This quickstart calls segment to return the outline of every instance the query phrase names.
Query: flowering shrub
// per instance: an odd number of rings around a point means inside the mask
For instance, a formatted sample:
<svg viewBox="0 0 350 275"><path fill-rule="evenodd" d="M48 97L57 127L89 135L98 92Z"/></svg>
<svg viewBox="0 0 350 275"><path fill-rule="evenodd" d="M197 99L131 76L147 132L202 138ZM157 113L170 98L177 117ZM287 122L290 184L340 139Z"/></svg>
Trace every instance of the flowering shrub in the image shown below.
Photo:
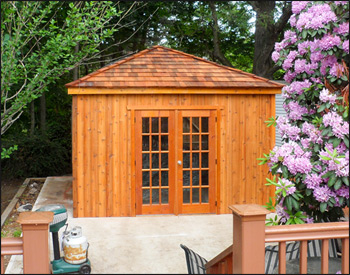
<svg viewBox="0 0 350 275"><path fill-rule="evenodd" d="M275 50L272 54L272 59L286 71L284 78L288 84L282 90L282 95L285 100L283 106L287 113L286 117L271 118L268 124L277 126L281 134L284 144L271 150L269 154L264 154L265 158L260 158L262 164L267 163L274 178L268 180L267 184L276 186L276 197L275 204L270 200L266 207L271 210L275 209L279 217L277 221L270 220L268 224L285 224L306 223L326 221L336 221L343 216L342 208L349 205L349 100L348 67L344 61L349 55L349 23L348 19L349 7L349 1L292 1L292 10L293 14L290 19L291 30L286 31L283 40L275 45Z"/></svg>

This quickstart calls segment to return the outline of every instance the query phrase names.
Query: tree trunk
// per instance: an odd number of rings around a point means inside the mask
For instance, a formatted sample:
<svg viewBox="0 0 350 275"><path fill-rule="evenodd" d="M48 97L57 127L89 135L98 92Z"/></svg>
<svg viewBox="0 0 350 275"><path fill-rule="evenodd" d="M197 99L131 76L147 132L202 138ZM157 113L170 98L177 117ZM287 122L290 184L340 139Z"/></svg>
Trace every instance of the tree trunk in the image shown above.
<svg viewBox="0 0 350 275"><path fill-rule="evenodd" d="M210 1L209 4L212 14L212 18L213 42L214 50L213 54L215 58L216 59L221 63L224 65L231 67L232 67L232 65L228 59L226 59L226 58L222 52L220 47L219 30L217 16L216 10L215 3Z"/></svg>
<svg viewBox="0 0 350 275"><path fill-rule="evenodd" d="M42 134L42 135L46 135L46 97L45 92L43 92L41 97L40 98L40 126Z"/></svg>
<svg viewBox="0 0 350 275"><path fill-rule="evenodd" d="M30 106L30 113L31 121L30 132L30 136L33 136L34 135L35 125L35 108L34 101L35 100L31 101Z"/></svg>
<svg viewBox="0 0 350 275"><path fill-rule="evenodd" d="M274 46L288 21L292 13L290 3L286 2L284 7L282 11L282 14L278 21L275 23L274 19L275 1L247 1L252 6L256 13L255 32L255 43L253 65L253 73L259 76L265 77L272 80L274 72L280 69L274 63L271 58L271 55L274 50Z"/></svg>
<svg viewBox="0 0 350 275"><path fill-rule="evenodd" d="M274 21L273 14L274 16L275 1L261 1L259 5L259 9L257 11L255 29L256 27L255 36L255 44L253 64L253 73L260 76L267 78L272 78L273 74L270 69L274 65L272 60L271 55L274 49L274 45L277 40L277 34L273 30Z"/></svg>

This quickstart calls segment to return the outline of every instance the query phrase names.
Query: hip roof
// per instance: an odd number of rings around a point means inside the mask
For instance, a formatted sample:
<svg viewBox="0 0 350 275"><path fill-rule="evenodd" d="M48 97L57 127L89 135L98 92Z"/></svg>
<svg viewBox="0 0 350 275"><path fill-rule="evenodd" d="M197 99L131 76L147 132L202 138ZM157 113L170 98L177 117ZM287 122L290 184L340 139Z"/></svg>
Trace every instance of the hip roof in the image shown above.
<svg viewBox="0 0 350 275"><path fill-rule="evenodd" d="M282 88L284 85L240 70L218 64L186 53L161 46L155 46L104 67L79 79L64 85L68 87L103 88L217 88Z"/></svg>

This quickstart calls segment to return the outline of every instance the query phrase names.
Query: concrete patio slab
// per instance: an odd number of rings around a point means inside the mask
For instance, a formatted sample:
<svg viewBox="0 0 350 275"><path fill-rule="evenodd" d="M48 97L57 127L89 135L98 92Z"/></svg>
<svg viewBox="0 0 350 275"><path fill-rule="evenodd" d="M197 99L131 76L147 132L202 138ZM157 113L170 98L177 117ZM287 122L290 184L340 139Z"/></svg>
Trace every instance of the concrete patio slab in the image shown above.
<svg viewBox="0 0 350 275"><path fill-rule="evenodd" d="M72 218L72 177L48 177L33 208L34 211L47 204L63 204L68 210L68 230L77 225L82 227L83 235L87 237L90 246L88 253L92 268L92 274L113 274L120 273L127 274L136 273L140 274L175 273L187 273L186 261L184 251L180 248L180 244L184 244L195 251L208 260L211 259L232 244L233 234L232 214L216 215L160 215L129 217L85 218ZM13 256L5 273L12 274L23 273L21 262L17 257ZM63 227L58 235L62 235Z"/></svg>

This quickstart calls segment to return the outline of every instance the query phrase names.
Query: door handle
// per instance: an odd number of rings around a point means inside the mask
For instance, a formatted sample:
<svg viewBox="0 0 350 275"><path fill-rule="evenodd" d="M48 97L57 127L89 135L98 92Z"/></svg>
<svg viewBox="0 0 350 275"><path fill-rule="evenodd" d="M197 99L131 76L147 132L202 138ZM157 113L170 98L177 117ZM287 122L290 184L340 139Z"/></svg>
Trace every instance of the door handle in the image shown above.
<svg viewBox="0 0 350 275"><path fill-rule="evenodd" d="M182 164L181 160L178 160L178 165L181 165Z"/></svg>

